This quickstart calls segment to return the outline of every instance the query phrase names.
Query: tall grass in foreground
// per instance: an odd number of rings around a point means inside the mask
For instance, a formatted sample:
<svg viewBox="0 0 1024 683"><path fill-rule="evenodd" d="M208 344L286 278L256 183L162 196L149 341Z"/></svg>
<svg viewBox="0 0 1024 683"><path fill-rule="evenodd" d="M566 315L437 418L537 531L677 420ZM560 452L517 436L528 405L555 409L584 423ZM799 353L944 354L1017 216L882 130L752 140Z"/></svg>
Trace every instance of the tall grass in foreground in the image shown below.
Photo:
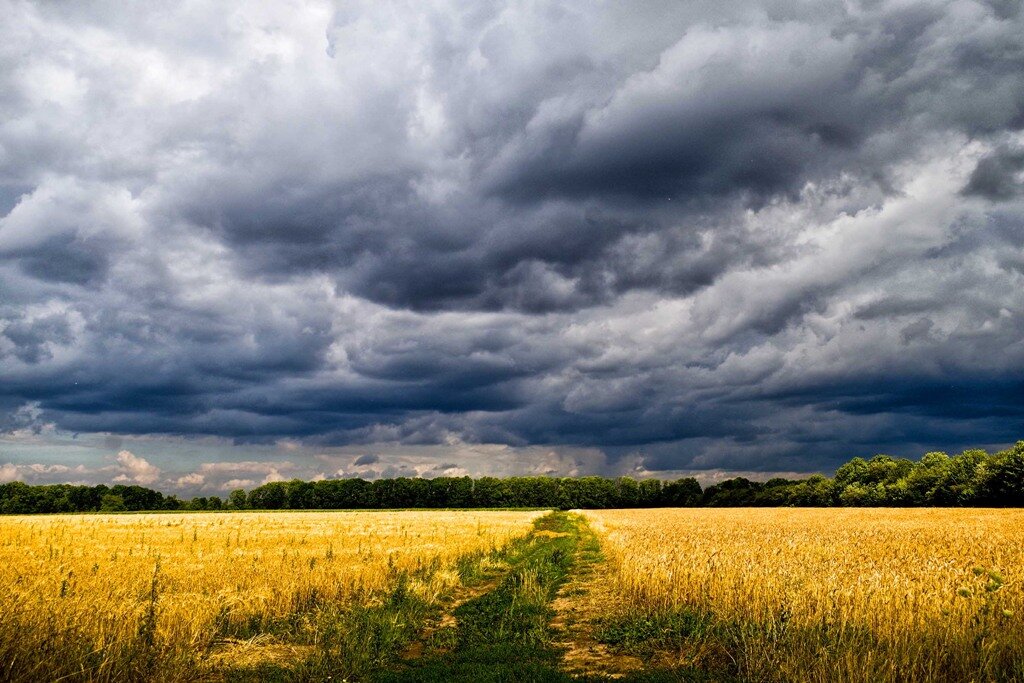
<svg viewBox="0 0 1024 683"><path fill-rule="evenodd" d="M0 517L0 680L193 680L244 666L254 669L286 660L306 660L335 666L349 655L344 649L373 648L409 624L403 610L429 606L459 582L465 558L481 556L528 532L540 512L413 511L395 512L179 514L150 516L120 515Z"/></svg>
<svg viewBox="0 0 1024 683"><path fill-rule="evenodd" d="M1003 681L1024 679L1024 510L770 509L598 510L584 513L602 541L616 593L624 601L604 626L608 642L672 652L677 664L716 668L749 681Z"/></svg>

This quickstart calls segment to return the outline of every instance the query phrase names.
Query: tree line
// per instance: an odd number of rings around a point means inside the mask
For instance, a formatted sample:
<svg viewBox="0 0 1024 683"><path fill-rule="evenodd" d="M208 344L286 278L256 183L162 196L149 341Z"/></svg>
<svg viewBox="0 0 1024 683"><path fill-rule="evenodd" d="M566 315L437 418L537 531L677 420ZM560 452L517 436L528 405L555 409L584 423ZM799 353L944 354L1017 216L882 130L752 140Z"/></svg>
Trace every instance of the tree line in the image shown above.
<svg viewBox="0 0 1024 683"><path fill-rule="evenodd" d="M839 468L833 478L817 475L797 480L778 478L759 483L739 476L702 489L694 477L675 480L589 477L569 478L537 477L478 477L398 478L369 481L357 478L264 483L248 492L237 488L224 499L216 495L185 500L137 485L94 486L61 484L31 486L20 481L0 485L0 513L15 514L68 512L250 509L259 510L306 509L468 508L521 507L576 509L668 507L808 506L1024 506L1024 441L1019 441L1012 448L992 454L977 448L952 456L942 452L929 452L916 461L879 454L871 459L855 458Z"/></svg>

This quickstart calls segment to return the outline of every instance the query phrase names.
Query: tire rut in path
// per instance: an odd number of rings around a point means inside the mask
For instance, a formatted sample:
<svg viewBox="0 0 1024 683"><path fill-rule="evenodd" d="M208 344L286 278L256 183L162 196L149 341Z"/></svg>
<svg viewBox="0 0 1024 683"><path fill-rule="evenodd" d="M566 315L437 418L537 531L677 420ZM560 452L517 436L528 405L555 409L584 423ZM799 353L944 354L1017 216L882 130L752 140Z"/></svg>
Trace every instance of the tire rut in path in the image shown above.
<svg viewBox="0 0 1024 683"><path fill-rule="evenodd" d="M407 662L422 659L431 649L435 655L445 649L432 642L436 635L443 630L457 628L458 622L455 612L461 606L480 597L496 588L511 569L505 562L489 565L484 578L479 582L456 589L443 606L441 614L429 620L416 639L406 647L400 655L400 659Z"/></svg>
<svg viewBox="0 0 1024 683"><path fill-rule="evenodd" d="M608 613L616 598L608 583L604 574L606 568L598 539L582 517L579 523L580 537L569 577L559 590L551 606L555 614L550 624L556 635L556 644L562 651L562 668L569 675L587 678L599 677L616 679L627 677L642 670L645 663L638 657L615 653L606 645L598 641L596 632L600 618Z"/></svg>

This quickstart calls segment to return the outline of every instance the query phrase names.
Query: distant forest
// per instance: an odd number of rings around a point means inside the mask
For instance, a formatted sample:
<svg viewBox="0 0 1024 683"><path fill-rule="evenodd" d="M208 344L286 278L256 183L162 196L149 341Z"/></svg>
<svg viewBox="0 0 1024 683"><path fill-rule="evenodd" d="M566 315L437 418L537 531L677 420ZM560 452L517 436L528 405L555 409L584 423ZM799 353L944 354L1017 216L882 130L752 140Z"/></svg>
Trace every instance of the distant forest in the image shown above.
<svg viewBox="0 0 1024 683"><path fill-rule="evenodd" d="M108 511L338 509L531 507L568 509L587 508L790 506L814 507L847 506L1024 506L1024 440L1013 447L993 454L975 448L951 457L943 452L928 452L918 461L879 455L867 460L857 457L840 467L833 478L817 475L799 480L776 478L761 483L738 477L702 489L696 479L663 480L622 478L484 477L393 478L370 481L359 479L334 479L311 482L296 480L263 484L248 492L238 488L223 499L215 495L184 500L136 485L93 486L62 484L31 486L18 481L0 485L0 512L12 514Z"/></svg>

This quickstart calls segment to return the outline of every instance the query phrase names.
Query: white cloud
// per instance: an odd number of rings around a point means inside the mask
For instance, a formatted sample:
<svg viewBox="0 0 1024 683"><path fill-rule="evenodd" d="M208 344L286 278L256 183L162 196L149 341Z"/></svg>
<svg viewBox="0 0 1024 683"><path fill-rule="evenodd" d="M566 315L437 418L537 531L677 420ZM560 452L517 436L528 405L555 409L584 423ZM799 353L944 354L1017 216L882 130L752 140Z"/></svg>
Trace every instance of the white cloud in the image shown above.
<svg viewBox="0 0 1024 683"><path fill-rule="evenodd" d="M201 473L194 472L180 477L175 480L178 486L181 487L202 486L205 482L205 477Z"/></svg>
<svg viewBox="0 0 1024 683"><path fill-rule="evenodd" d="M151 464L143 458L135 455L127 450L122 450L116 454L117 469L121 472L112 480L116 482L131 483L143 485L152 485L160 479L161 469Z"/></svg>
<svg viewBox="0 0 1024 683"><path fill-rule="evenodd" d="M87 481L96 470L92 470L81 464L74 466L59 464L27 463L23 464L7 463L0 466L0 483L15 481L21 481L34 484L59 483L81 483Z"/></svg>
<svg viewBox="0 0 1024 683"><path fill-rule="evenodd" d="M19 471L17 466L11 463L6 463L0 466L0 483L7 483L19 479Z"/></svg>

